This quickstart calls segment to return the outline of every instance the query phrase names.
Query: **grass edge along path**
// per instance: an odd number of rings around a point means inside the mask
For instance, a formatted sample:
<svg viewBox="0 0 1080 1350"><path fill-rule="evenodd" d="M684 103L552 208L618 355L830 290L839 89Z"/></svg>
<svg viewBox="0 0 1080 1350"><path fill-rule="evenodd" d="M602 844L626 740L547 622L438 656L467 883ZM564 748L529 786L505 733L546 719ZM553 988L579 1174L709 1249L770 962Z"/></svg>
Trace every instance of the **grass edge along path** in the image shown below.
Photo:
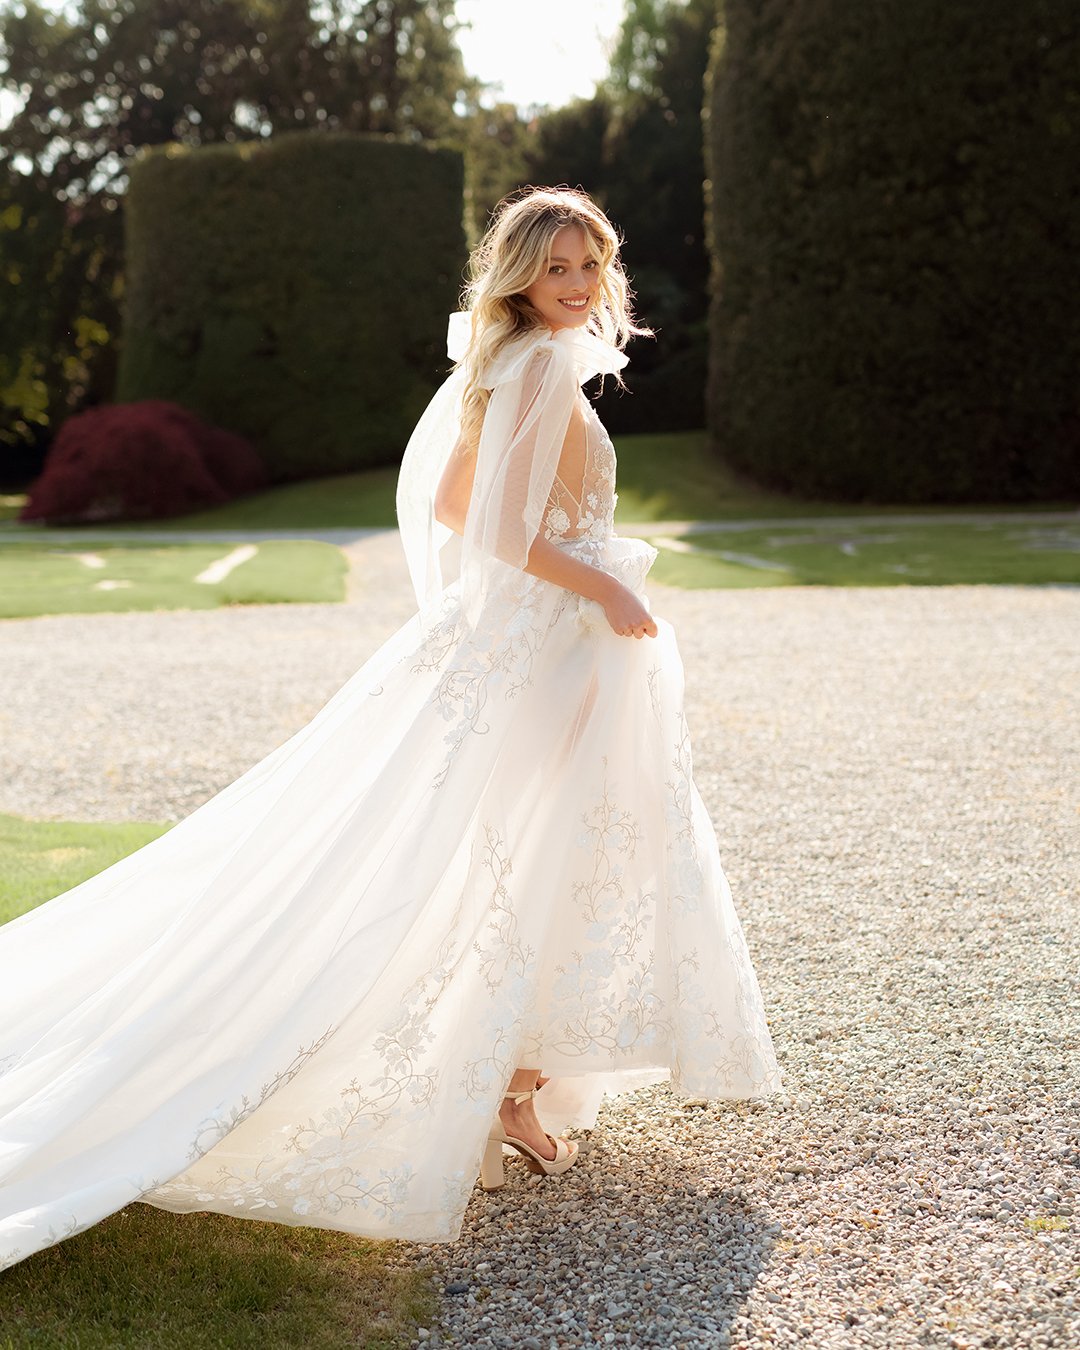
<svg viewBox="0 0 1080 1350"><path fill-rule="evenodd" d="M5 538L0 551L0 618L22 618L50 614L215 608L234 605L277 603L339 603L345 599L349 562L338 546L315 540L272 540L230 548L227 543L156 540L51 540L36 533Z"/></svg>
<svg viewBox="0 0 1080 1350"><path fill-rule="evenodd" d="M0 1273L0 1350L194 1350L345 1350L401 1350L436 1314L436 1300L428 1272L393 1265L394 1244L369 1241L335 1231L282 1225L208 1213L176 1214L138 1203ZM9 920L83 881L168 830L170 823L88 823L32 820L0 812L0 922Z"/></svg>
<svg viewBox="0 0 1080 1350"><path fill-rule="evenodd" d="M947 523L930 519L893 521L862 518L846 523L840 520L755 523L751 529L698 530L650 539L660 552L649 574L658 582L690 589L770 587L789 585L868 586L1006 584L1080 585L1080 519L1051 521L953 518Z"/></svg>

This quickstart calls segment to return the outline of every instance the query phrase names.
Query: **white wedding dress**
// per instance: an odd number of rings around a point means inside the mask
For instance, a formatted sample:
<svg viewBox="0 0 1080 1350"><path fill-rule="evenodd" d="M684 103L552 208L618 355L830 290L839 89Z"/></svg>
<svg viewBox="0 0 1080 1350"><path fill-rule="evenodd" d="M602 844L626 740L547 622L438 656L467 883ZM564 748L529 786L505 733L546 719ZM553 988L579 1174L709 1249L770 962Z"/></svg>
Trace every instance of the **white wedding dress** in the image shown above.
<svg viewBox="0 0 1080 1350"><path fill-rule="evenodd" d="M380 1237L449 1241L458 1235L497 1105L515 1065L537 1066L553 1077L536 1101L547 1129L594 1125L600 1097L669 1078L677 1091L699 1097L747 1100L783 1092L758 984L722 869L710 817L694 784L679 651L670 625L657 616L658 637L617 637L597 604L520 570L509 569L473 627L465 623L457 580L439 591L433 613L406 622L298 733L164 835L82 884L0 929L0 1269L138 1200L173 1211L207 1210ZM579 389L588 434L583 490L553 480L541 527L555 545L617 575L641 595L655 549L614 533L615 450Z"/></svg>

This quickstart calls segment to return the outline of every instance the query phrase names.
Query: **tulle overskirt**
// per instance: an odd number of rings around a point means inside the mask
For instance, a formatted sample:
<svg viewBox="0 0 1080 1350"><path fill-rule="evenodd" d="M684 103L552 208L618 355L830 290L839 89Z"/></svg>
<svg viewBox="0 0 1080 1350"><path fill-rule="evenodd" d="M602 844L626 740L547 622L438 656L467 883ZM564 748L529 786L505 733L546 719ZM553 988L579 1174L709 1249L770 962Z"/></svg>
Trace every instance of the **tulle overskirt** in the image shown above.
<svg viewBox="0 0 1080 1350"><path fill-rule="evenodd" d="M519 572L468 631L452 584L433 623L413 617L290 739L156 841L0 930L0 1266L8 1265L138 1199L172 1211L209 1210L376 1236L448 1241L458 1234L491 1121L514 1066L527 1064L553 1076L537 1103L548 1129L593 1125L601 1096L665 1079L689 1095L746 1100L783 1091L757 980L722 868L712 823L694 783L680 656L672 627L658 616L656 639L615 636L596 603ZM620 576L642 595L654 548L614 535L563 544Z"/></svg>

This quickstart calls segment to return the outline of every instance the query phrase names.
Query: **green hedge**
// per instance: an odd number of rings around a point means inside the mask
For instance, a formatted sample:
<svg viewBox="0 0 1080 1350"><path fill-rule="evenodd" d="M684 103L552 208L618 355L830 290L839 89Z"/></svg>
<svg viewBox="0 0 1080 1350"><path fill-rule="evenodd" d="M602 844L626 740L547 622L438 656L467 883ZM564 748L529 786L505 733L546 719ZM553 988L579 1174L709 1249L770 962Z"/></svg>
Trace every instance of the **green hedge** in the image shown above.
<svg viewBox="0 0 1080 1350"><path fill-rule="evenodd" d="M1080 251L1080 20L1075 0L874 0L723 0L707 95L707 166L713 275L708 412L717 453L763 483L808 495L911 502L1075 498L1080 492L1080 325L1075 282Z"/></svg>
<svg viewBox="0 0 1080 1350"><path fill-rule="evenodd" d="M172 399L254 442L273 481L286 481L396 462L423 407L448 365L445 353L446 315L456 307L465 259L462 159L455 151L345 133L296 132L266 142L189 150L171 143L140 158L132 172L126 208L126 293L118 400Z"/></svg>

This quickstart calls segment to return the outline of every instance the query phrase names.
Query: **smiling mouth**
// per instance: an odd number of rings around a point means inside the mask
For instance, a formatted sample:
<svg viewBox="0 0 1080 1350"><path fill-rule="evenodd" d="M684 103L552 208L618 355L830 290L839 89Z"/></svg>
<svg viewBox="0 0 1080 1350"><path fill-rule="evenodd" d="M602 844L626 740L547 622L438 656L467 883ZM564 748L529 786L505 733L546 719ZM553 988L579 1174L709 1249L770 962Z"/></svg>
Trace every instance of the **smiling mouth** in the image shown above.
<svg viewBox="0 0 1080 1350"><path fill-rule="evenodd" d="M564 299L560 299L560 303L566 307L573 310L581 310L589 307L590 301L588 297L584 297L576 300Z"/></svg>

